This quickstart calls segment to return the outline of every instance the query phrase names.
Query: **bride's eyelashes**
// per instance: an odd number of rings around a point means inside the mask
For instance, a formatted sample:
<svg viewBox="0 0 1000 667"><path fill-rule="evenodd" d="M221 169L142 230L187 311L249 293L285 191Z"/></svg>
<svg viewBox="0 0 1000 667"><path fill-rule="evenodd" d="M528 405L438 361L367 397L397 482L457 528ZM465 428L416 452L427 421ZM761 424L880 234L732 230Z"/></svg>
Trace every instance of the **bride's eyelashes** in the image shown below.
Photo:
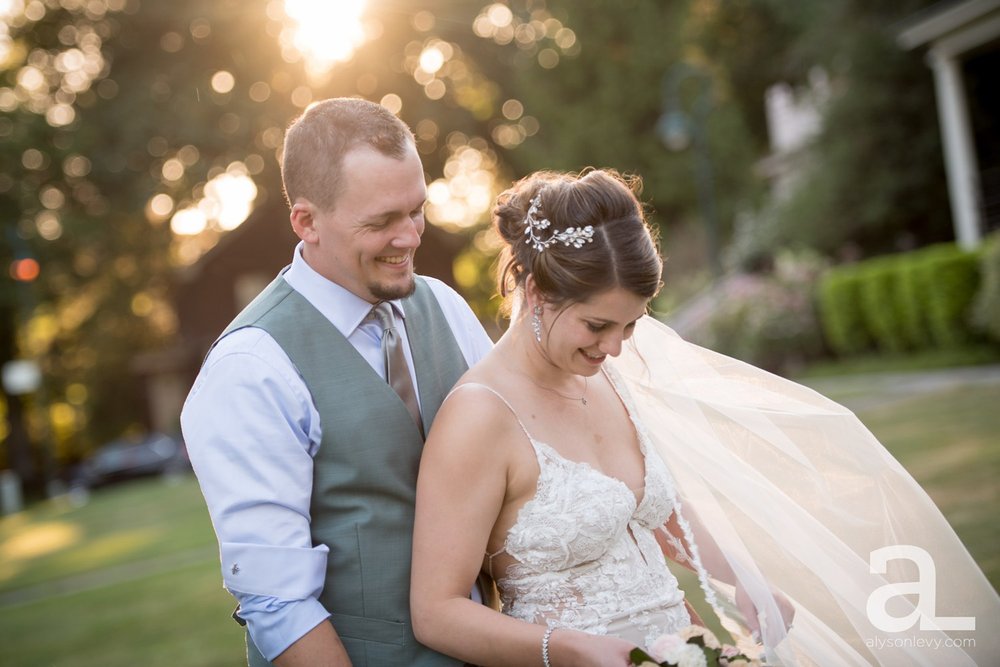
<svg viewBox="0 0 1000 667"><path fill-rule="evenodd" d="M596 323L585 321L585 324L590 331L594 333L599 333L607 328L611 323ZM634 330L637 321L634 321L625 326L625 334L628 335Z"/></svg>

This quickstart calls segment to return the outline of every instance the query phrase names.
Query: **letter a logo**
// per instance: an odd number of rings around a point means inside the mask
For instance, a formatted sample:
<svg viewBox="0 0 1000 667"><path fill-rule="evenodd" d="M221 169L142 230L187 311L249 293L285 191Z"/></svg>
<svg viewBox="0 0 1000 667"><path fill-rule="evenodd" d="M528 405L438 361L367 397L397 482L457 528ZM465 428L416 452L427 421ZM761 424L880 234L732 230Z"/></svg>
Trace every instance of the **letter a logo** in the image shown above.
<svg viewBox="0 0 1000 667"><path fill-rule="evenodd" d="M877 628L885 632L902 632L910 629L919 621L921 630L975 631L975 617L936 617L936 567L928 551L913 545L895 545L881 548L870 553L870 573L886 574L888 561L895 559L908 559L916 564L919 578L914 582L887 584L875 589L868 598L867 605L868 618ZM892 598L907 595L917 595L917 602L912 612L904 616L895 616L889 613L887 603ZM913 604L904 598L906 605Z"/></svg>

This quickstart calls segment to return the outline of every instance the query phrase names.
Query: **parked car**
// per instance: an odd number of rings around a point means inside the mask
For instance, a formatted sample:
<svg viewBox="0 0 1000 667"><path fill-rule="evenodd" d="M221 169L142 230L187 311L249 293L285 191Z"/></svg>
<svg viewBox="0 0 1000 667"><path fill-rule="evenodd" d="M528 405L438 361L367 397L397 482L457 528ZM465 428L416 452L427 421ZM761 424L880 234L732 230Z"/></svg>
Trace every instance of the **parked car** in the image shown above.
<svg viewBox="0 0 1000 667"><path fill-rule="evenodd" d="M122 439L111 442L103 446L92 456L83 463L80 478L80 482L89 487L100 486L114 482L138 477L187 471L191 468L183 443L177 439L162 433L151 433L139 439Z"/></svg>

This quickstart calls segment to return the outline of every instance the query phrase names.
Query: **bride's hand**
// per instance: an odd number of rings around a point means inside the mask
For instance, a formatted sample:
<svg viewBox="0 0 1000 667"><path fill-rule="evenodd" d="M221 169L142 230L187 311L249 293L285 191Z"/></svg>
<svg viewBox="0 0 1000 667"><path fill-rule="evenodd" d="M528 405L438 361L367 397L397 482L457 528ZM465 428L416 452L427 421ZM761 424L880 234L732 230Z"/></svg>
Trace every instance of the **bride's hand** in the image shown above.
<svg viewBox="0 0 1000 667"><path fill-rule="evenodd" d="M742 586L736 586L736 603L755 639L760 642L761 637L758 616L758 610ZM787 597L779 591L771 589L771 593L780 613L785 631L791 628L795 612L794 607Z"/></svg>
<svg viewBox="0 0 1000 667"><path fill-rule="evenodd" d="M550 644L550 662L553 667L626 667L632 664L628 654L637 647L631 643L616 637L594 635L566 629L559 629L552 633Z"/></svg>

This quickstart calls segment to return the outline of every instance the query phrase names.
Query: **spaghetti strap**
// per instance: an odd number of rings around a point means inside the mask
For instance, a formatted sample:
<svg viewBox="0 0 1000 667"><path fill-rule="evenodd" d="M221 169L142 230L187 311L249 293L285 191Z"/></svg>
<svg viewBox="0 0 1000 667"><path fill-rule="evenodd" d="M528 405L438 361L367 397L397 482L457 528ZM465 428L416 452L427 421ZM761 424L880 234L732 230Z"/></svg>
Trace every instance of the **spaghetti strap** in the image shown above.
<svg viewBox="0 0 1000 667"><path fill-rule="evenodd" d="M506 551L506 546L504 546L492 553L486 553L487 561L487 568L489 577L495 581L495 577L493 573L493 561L494 557Z"/></svg>
<svg viewBox="0 0 1000 667"><path fill-rule="evenodd" d="M500 393L487 385L475 382L467 382L453 388L449 393L445 400L453 394L466 387L478 387L484 389L492 394L502 401L514 417L522 431L532 444L535 440L528 431L512 406Z"/></svg>

